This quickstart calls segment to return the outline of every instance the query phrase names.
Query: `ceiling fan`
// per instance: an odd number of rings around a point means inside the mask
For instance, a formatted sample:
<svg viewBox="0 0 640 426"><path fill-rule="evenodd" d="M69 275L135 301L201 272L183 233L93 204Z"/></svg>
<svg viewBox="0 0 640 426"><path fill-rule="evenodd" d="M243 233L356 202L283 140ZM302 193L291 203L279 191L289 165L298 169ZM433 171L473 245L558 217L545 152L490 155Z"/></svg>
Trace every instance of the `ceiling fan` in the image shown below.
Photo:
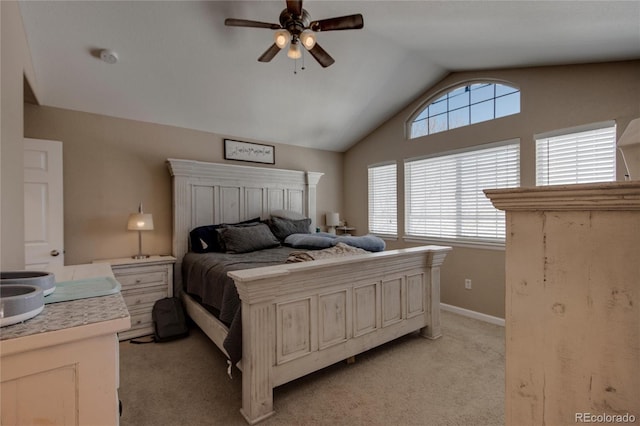
<svg viewBox="0 0 640 426"><path fill-rule="evenodd" d="M262 22L249 20L227 18L224 25L240 27L265 28L275 30L274 38L275 42L257 59L261 62L270 62L278 52L289 44L288 57L295 59L301 58L302 53L300 45L304 46L322 67L328 67L336 61L316 42L316 32L329 31L359 29L363 28L363 18L361 14L357 14L314 21L310 21L309 13L302 6L302 0L286 0L286 7L281 13L279 19L280 24Z"/></svg>

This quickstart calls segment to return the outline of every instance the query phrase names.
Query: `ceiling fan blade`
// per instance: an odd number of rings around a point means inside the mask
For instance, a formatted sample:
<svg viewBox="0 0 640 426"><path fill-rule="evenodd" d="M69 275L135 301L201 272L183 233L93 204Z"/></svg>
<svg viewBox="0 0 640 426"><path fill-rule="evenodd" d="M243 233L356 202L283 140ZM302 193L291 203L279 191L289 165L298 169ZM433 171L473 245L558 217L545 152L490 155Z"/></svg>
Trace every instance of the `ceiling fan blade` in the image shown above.
<svg viewBox="0 0 640 426"><path fill-rule="evenodd" d="M260 28L264 28L276 30L282 27L278 24L270 23L248 20L227 18L229 19L225 19L225 25L228 26L245 27Z"/></svg>
<svg viewBox="0 0 640 426"><path fill-rule="evenodd" d="M320 45L316 43L312 49L308 51L318 62L321 66L325 68L333 64L335 61Z"/></svg>
<svg viewBox="0 0 640 426"><path fill-rule="evenodd" d="M287 10L292 14L296 16L298 16L302 15L302 0L287 0L286 2L287 6Z"/></svg>
<svg viewBox="0 0 640 426"><path fill-rule="evenodd" d="M276 55L281 49L275 44L275 43L269 47L258 59L258 61L263 62L270 62Z"/></svg>
<svg viewBox="0 0 640 426"><path fill-rule="evenodd" d="M313 31L329 31L342 30L359 29L363 28L363 16L359 14L345 16L332 18L312 22L309 26Z"/></svg>

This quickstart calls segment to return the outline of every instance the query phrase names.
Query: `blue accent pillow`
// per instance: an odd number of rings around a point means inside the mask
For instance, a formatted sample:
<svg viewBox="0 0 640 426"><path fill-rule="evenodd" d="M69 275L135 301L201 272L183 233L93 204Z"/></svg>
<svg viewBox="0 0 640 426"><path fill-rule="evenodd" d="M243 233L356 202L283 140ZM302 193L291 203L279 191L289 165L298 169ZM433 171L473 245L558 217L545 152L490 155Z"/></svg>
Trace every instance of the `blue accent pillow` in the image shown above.
<svg viewBox="0 0 640 426"><path fill-rule="evenodd" d="M335 240L335 245L339 242L345 243L350 246L360 248L372 252L377 252L385 250L385 242L380 238L376 236L372 235L365 235L363 236L338 236Z"/></svg>
<svg viewBox="0 0 640 426"><path fill-rule="evenodd" d="M287 236L284 241L284 244L290 247L311 250L316 250L328 248L334 246L337 242L334 234L332 237L317 234L301 233L295 233Z"/></svg>
<svg viewBox="0 0 640 426"><path fill-rule="evenodd" d="M201 226L193 229L190 233L190 241L191 251L198 253L215 252L225 252L224 248L220 243L219 237L217 231L220 228L225 227L260 223L260 217L258 217L233 224L222 224Z"/></svg>
<svg viewBox="0 0 640 426"><path fill-rule="evenodd" d="M317 232L312 235L319 236L321 236L330 238L334 239L338 237L337 236L335 233L333 234L326 232Z"/></svg>

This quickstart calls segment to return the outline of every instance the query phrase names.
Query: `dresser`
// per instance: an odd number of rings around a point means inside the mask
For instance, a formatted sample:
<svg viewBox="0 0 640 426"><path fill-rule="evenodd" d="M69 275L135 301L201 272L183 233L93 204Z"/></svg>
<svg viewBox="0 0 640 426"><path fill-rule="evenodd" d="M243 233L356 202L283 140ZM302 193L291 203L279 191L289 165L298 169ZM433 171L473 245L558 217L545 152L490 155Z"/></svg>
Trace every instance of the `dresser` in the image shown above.
<svg viewBox="0 0 640 426"><path fill-rule="evenodd" d="M117 333L129 328L129 315L120 293L110 295L46 304L42 312L33 318L20 323L4 327L0 330L0 372L1 425L119 425L119 417L117 389L119 385L119 350ZM50 267L49 271L55 274L56 282L81 280L113 275L108 265L88 265L58 266Z"/></svg>
<svg viewBox="0 0 640 426"><path fill-rule="evenodd" d="M484 191L496 207L506 211L506 346L505 425L564 425L589 422L620 423L640 416L640 181L492 190Z"/></svg>
<svg viewBox="0 0 640 426"><path fill-rule="evenodd" d="M131 329L118 334L121 341L142 336L153 334L152 309L155 302L160 299L173 296L173 271L176 258L171 256L152 256L144 259L123 258L98 260L93 263L109 263L116 279L122 285L121 292L131 317Z"/></svg>

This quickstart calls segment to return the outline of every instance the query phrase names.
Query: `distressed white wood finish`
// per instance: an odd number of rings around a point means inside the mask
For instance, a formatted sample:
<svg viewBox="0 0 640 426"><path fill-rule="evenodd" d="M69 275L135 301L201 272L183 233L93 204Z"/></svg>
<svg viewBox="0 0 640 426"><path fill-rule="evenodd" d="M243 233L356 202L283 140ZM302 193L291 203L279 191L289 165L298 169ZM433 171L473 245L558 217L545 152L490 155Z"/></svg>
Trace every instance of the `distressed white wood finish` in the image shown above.
<svg viewBox="0 0 640 426"><path fill-rule="evenodd" d="M353 290L354 310L353 318L354 324L353 336L357 337L381 328L380 314L381 310L380 284L376 282L371 283L359 286L354 286Z"/></svg>
<svg viewBox="0 0 640 426"><path fill-rule="evenodd" d="M273 413L271 389L299 377L372 348L418 329L424 337L433 338L440 337L439 292L439 268L450 247L425 246L336 259L329 259L230 272L242 301L243 329L243 414L250 423L254 423ZM420 301L408 301L410 297L418 297ZM253 350L259 350L262 355L256 356Z"/></svg>
<svg viewBox="0 0 640 426"><path fill-rule="evenodd" d="M574 185L485 191L496 207L506 210L506 365L505 412L507 425L572 424L576 422L576 413L620 415L628 414L640 418L640 220L640 181L590 185Z"/></svg>
<svg viewBox="0 0 640 426"><path fill-rule="evenodd" d="M273 388L280 385L414 331L428 338L440 337L440 266L451 247L425 246L342 258L281 265L230 272L242 302L243 344L242 370L243 392L241 412L249 423L254 424L273 414ZM174 253L180 263L186 251L188 233L194 226L222 222L221 211L238 212L237 221L248 218L259 211L264 218L273 210L284 208L299 211L315 220L315 190L320 174L285 171L276 169L204 163L181 160L168 160L174 180ZM224 352L222 342L229 330L189 296L180 291L189 315ZM216 193L222 188L240 188L237 193L225 190L222 197Z"/></svg>

